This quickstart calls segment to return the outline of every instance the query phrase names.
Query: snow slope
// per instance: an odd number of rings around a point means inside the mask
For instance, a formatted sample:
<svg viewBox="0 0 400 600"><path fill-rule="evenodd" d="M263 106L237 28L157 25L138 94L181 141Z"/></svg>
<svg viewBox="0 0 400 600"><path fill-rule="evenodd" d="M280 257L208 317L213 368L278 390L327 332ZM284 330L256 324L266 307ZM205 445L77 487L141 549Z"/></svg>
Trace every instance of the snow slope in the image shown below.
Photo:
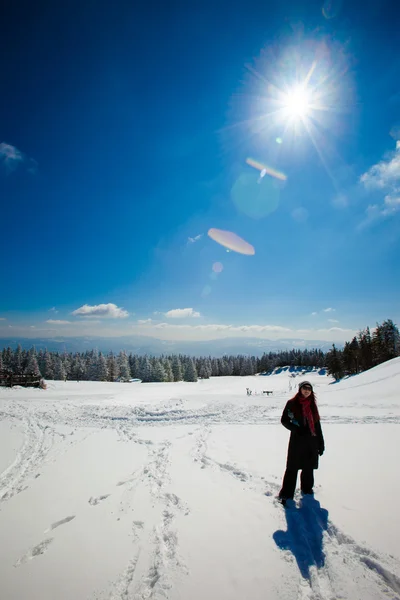
<svg viewBox="0 0 400 600"><path fill-rule="evenodd" d="M327 448L316 474L315 498L297 499L297 507L286 511L275 501L285 466L288 432L278 423L284 404L302 375L292 376L288 370L266 377L218 378L196 383L155 384L120 384L89 382L48 382L48 390L0 389L0 600L121 600L168 599L173 600L314 599L400 599L400 522L395 512L400 490L398 472L400 408L400 358L337 384L315 371L303 377L312 381L318 396ZM262 396L262 390L274 390L273 396ZM253 390L253 396L246 396L246 386Z"/></svg>

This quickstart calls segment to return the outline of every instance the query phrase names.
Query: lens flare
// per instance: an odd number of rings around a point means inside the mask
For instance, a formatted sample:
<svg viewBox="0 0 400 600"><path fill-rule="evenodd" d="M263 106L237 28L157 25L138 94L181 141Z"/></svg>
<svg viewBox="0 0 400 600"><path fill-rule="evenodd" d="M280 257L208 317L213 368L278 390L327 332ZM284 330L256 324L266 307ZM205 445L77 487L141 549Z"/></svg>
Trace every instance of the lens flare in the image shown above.
<svg viewBox="0 0 400 600"><path fill-rule="evenodd" d="M223 270L223 266L221 262L215 262L212 267L213 271L213 272L217 273L221 273Z"/></svg>
<svg viewBox="0 0 400 600"><path fill-rule="evenodd" d="M246 159L246 163L254 168L258 170L262 173L264 173L263 178L267 174L277 179L282 181L286 181L287 177L284 173L266 165L250 157Z"/></svg>
<svg viewBox="0 0 400 600"><path fill-rule="evenodd" d="M216 242L228 249L244 255L254 255L255 251L254 247L234 233L229 231L213 228L208 231L208 236Z"/></svg>

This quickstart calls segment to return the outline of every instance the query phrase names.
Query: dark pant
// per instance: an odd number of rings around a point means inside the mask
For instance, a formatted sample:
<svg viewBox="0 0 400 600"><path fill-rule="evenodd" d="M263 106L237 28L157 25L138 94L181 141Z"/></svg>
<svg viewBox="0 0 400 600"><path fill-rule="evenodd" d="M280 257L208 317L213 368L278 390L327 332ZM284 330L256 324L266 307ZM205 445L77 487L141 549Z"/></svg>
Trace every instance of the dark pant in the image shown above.
<svg viewBox="0 0 400 600"><path fill-rule="evenodd" d="M288 499L293 499L296 486L297 477L298 469L286 469L283 481L282 488L279 494L279 498L280 497ZM305 493L311 493L314 483L314 476L312 468L307 468L301 470L301 490Z"/></svg>

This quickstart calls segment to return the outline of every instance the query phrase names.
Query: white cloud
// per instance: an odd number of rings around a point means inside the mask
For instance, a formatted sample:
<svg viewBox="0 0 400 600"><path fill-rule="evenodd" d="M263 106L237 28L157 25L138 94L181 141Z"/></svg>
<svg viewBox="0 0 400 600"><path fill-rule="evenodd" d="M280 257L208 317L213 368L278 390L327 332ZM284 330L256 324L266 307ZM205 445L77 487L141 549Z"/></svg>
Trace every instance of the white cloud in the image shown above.
<svg viewBox="0 0 400 600"><path fill-rule="evenodd" d="M10 172L16 170L20 165L24 165L29 173L36 174L38 165L36 161L30 158L25 155L13 145L1 141L0 146L0 163Z"/></svg>
<svg viewBox="0 0 400 600"><path fill-rule="evenodd" d="M137 323L142 325L146 324L150 324L154 322L151 318L147 318L149 319L139 320L138 319Z"/></svg>
<svg viewBox="0 0 400 600"><path fill-rule="evenodd" d="M0 143L0 159L4 166L10 171L15 170L24 160L23 154L14 146L11 145L4 142Z"/></svg>
<svg viewBox="0 0 400 600"><path fill-rule="evenodd" d="M388 216L400 210L400 188L396 194L388 194L384 199L384 206L382 210L382 216Z"/></svg>
<svg viewBox="0 0 400 600"><path fill-rule="evenodd" d="M0 321L4 321L8 319L1 317L0 316Z"/></svg>
<svg viewBox="0 0 400 600"><path fill-rule="evenodd" d="M188 237L188 243L194 243L202 239L203 235L204 234L200 234L194 237Z"/></svg>
<svg viewBox="0 0 400 600"><path fill-rule="evenodd" d="M317 311L312 312L311 315L312 316L316 316L321 313L329 313L334 312L337 310L331 307L327 307L319 312Z"/></svg>
<svg viewBox="0 0 400 600"><path fill-rule="evenodd" d="M64 325L71 324L71 321L65 320L58 320L48 319L50 320L46 320L46 324L47 323L55 325Z"/></svg>
<svg viewBox="0 0 400 600"><path fill-rule="evenodd" d="M49 312L54 312L56 315L59 311L54 307L53 307L49 309Z"/></svg>
<svg viewBox="0 0 400 600"><path fill-rule="evenodd" d="M112 303L102 304L91 306L86 304L72 312L72 315L77 316L95 317L110 318L125 318L129 316L128 311L118 307Z"/></svg>
<svg viewBox="0 0 400 600"><path fill-rule="evenodd" d="M94 319L90 318L80 318L78 322L79 324L84 323L92 325L101 323L101 321L99 320Z"/></svg>
<svg viewBox="0 0 400 600"><path fill-rule="evenodd" d="M396 141L396 149L378 163L374 165L360 177L360 181L364 186L367 191L380 191L385 194L383 200L383 204L372 204L367 207L365 219L359 224L358 229L362 229L374 222L380 219L392 216L400 211L400 141Z"/></svg>
<svg viewBox="0 0 400 600"><path fill-rule="evenodd" d="M392 186L398 186L400 183L400 141L397 141L395 151L388 154L385 159L374 165L360 177L360 180L367 189L383 189Z"/></svg>
<svg viewBox="0 0 400 600"><path fill-rule="evenodd" d="M176 324L164 323L159 323L154 326L157 329L169 329L173 330L178 329L182 330L201 331L215 332L219 331L240 332L251 333L274 332L288 332L293 331L289 328L272 325L242 325L238 326L221 324L206 324L202 325Z"/></svg>
<svg viewBox="0 0 400 600"><path fill-rule="evenodd" d="M328 319L328 322L333 323L339 323L339 321L335 319Z"/></svg>
<svg viewBox="0 0 400 600"><path fill-rule="evenodd" d="M36 326L32 325L31 324L30 328L36 328Z"/></svg>
<svg viewBox="0 0 400 600"><path fill-rule="evenodd" d="M184 308L182 309L173 309L163 314L168 318L198 318L201 316L199 312L195 312L193 308Z"/></svg>
<svg viewBox="0 0 400 600"><path fill-rule="evenodd" d="M342 342L358 334L355 330L336 327L301 329L292 328L271 324L240 325L215 323L207 324L182 324L169 322L137 323L131 328L136 333L164 340L185 340L202 341L227 338L243 338L250 337L262 340L269 339L275 340L284 339L293 339L298 336L305 340L325 340L331 342Z"/></svg>

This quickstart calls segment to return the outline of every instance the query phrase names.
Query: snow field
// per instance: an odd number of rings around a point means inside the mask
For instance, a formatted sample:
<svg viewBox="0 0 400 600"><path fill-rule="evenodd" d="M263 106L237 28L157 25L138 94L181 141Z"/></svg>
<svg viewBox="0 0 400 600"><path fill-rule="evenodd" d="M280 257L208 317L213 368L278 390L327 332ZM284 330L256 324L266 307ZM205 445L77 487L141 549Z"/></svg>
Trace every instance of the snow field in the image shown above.
<svg viewBox="0 0 400 600"><path fill-rule="evenodd" d="M392 508L400 492L397 461L400 417L400 359L396 359L338 384L316 372L292 378L287 370L268 377L218 378L191 383L159 384L121 384L90 382L48 382L48 390L0 389L0 590L1 600L165 599L290 599L400 599L400 522ZM285 465L289 433L279 423L281 413L294 385L303 378L312 381L318 396L327 448L316 474L315 498L296 498L296 503L285 511L276 501ZM259 395L245 396L247 386ZM275 391L271 397L261 395L266 389Z"/></svg>

